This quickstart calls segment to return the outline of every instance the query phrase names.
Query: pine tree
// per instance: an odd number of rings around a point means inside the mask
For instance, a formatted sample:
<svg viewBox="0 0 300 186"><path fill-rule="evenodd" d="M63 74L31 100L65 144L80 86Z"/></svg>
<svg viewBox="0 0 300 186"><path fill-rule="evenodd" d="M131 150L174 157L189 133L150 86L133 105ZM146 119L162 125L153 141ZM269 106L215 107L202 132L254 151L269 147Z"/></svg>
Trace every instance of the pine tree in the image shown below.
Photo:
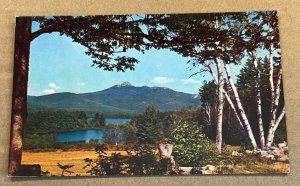
<svg viewBox="0 0 300 186"><path fill-rule="evenodd" d="M136 124L137 132L137 138L140 144L154 144L158 141L162 139L162 128L160 124L159 119L158 113L153 106L148 106L143 113Z"/></svg>
<svg viewBox="0 0 300 186"><path fill-rule="evenodd" d="M95 127L104 127L105 125L105 119L103 113L99 114L100 113L96 113L94 116L93 121Z"/></svg>

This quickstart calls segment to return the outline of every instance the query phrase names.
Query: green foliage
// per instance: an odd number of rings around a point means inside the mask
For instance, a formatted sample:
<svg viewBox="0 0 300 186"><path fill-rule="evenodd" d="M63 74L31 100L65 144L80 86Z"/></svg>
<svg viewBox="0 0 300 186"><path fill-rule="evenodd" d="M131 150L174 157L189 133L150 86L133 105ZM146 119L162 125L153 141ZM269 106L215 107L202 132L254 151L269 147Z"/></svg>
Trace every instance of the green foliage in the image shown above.
<svg viewBox="0 0 300 186"><path fill-rule="evenodd" d="M111 175L157 175L165 173L167 169L168 163L164 158L160 160L155 150L156 150L153 146L145 145L134 146L133 148L128 151L129 156L123 156L119 153L114 153L109 157L106 152L107 148L105 145L100 145L95 148L96 153L98 154L98 158L95 160L88 158L84 159L86 165L82 168L86 169L90 169L86 172L92 175L98 176Z"/></svg>
<svg viewBox="0 0 300 186"><path fill-rule="evenodd" d="M45 149L52 148L57 142L56 134L46 134L42 135L36 134L32 134L34 135L27 135L24 140L24 149L28 150L39 149Z"/></svg>
<svg viewBox="0 0 300 186"><path fill-rule="evenodd" d="M105 151L108 149L105 145L100 145L95 148L95 150L98 155L98 159L94 160L89 158L85 158L84 160L87 164L83 167L84 169L88 168L91 169L86 172L90 174L91 175L99 176L108 175L120 175L124 174L123 172L125 169L125 165L124 161L126 157L122 157L120 153L113 153L112 156L108 156Z"/></svg>
<svg viewBox="0 0 300 186"><path fill-rule="evenodd" d="M154 144L157 142L162 139L162 127L160 124L158 113L153 106L150 106L146 108L143 114L139 117L137 122L136 125L137 131L136 135L139 143L142 144Z"/></svg>
<svg viewBox="0 0 300 186"><path fill-rule="evenodd" d="M217 85L212 81L204 81L202 86L199 90L199 94L202 105L202 107L205 107L205 105L214 105L217 101Z"/></svg>
<svg viewBox="0 0 300 186"><path fill-rule="evenodd" d="M29 113L27 118L27 122L25 126L25 136L34 133L53 133L66 131L77 130L88 128L92 128L87 122L87 117L85 113L85 112L80 111L72 112L60 111L58 112L37 112Z"/></svg>
<svg viewBox="0 0 300 186"><path fill-rule="evenodd" d="M137 139L136 138L136 128L131 125L127 124L109 124L111 125L107 125L104 129L104 133L103 138L106 143L113 144L132 144L136 143Z"/></svg>
<svg viewBox="0 0 300 186"><path fill-rule="evenodd" d="M105 120L104 115L102 112L101 114L97 113L94 115L93 121L92 121L94 124L94 126L100 128L105 126Z"/></svg>
<svg viewBox="0 0 300 186"><path fill-rule="evenodd" d="M215 146L204 134L201 128L194 123L184 121L173 128L172 132L169 138L169 141L174 144L173 155L177 163L181 166L199 166L215 162L217 158Z"/></svg>

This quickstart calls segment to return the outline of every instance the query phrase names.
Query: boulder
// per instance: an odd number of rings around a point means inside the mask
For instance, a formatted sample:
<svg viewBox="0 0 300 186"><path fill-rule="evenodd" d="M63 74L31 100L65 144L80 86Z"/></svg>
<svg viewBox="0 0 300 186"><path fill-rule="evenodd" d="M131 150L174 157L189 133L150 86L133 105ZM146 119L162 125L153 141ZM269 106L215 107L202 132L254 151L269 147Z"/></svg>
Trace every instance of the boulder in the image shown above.
<svg viewBox="0 0 300 186"><path fill-rule="evenodd" d="M271 154L269 154L265 157L272 160L275 160L275 156Z"/></svg>
<svg viewBox="0 0 300 186"><path fill-rule="evenodd" d="M283 156L277 158L276 160L282 162L284 162L288 161L288 156L287 155L283 155Z"/></svg>
<svg viewBox="0 0 300 186"><path fill-rule="evenodd" d="M286 147L287 145L287 143L285 142L281 143L279 143L278 146L280 148Z"/></svg>
<svg viewBox="0 0 300 186"><path fill-rule="evenodd" d="M279 149L277 147L273 146L272 147L271 145L270 150L274 150Z"/></svg>
<svg viewBox="0 0 300 186"><path fill-rule="evenodd" d="M245 153L248 154L253 154L253 151L249 150L245 150Z"/></svg>
<svg viewBox="0 0 300 186"><path fill-rule="evenodd" d="M240 154L240 153L236 151L232 151L232 156L239 156Z"/></svg>
<svg viewBox="0 0 300 186"><path fill-rule="evenodd" d="M288 147L286 146L287 147L283 147L282 149L285 154L288 154Z"/></svg>
<svg viewBox="0 0 300 186"><path fill-rule="evenodd" d="M266 157L268 155L268 151L262 150L263 151L259 151L259 153L261 156L262 157Z"/></svg>
<svg viewBox="0 0 300 186"><path fill-rule="evenodd" d="M206 167L206 170L215 171L216 169L216 167L212 165L206 165L207 169Z"/></svg>
<svg viewBox="0 0 300 186"><path fill-rule="evenodd" d="M277 157L280 157L284 155L284 151L280 150L281 149L278 149L274 150L271 152L270 153Z"/></svg>
<svg viewBox="0 0 300 186"><path fill-rule="evenodd" d="M204 174L213 174L213 171L209 170L201 170L201 173Z"/></svg>
<svg viewBox="0 0 300 186"><path fill-rule="evenodd" d="M193 168L194 167L179 167L179 172L184 175L190 174Z"/></svg>

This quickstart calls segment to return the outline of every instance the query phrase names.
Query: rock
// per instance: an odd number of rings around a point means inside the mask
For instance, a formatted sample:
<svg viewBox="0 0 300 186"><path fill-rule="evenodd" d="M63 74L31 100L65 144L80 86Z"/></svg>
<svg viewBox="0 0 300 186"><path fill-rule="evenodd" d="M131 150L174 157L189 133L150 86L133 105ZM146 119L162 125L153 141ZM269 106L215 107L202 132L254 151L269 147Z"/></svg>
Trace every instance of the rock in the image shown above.
<svg viewBox="0 0 300 186"><path fill-rule="evenodd" d="M268 152L264 150L263 150L258 153L262 156L260 157L264 157L268 155Z"/></svg>
<svg viewBox="0 0 300 186"><path fill-rule="evenodd" d="M181 174L190 174L192 169L194 168L192 167L179 167L179 172L180 170Z"/></svg>
<svg viewBox="0 0 300 186"><path fill-rule="evenodd" d="M275 160L275 156L271 154L269 154L265 157L272 160Z"/></svg>
<svg viewBox="0 0 300 186"><path fill-rule="evenodd" d="M270 147L271 150L274 150L279 149L277 147L273 146Z"/></svg>
<svg viewBox="0 0 300 186"><path fill-rule="evenodd" d="M277 150L274 150L271 152L270 153L277 157L283 156L284 154L285 153L281 150L279 149L275 149Z"/></svg>
<svg viewBox="0 0 300 186"><path fill-rule="evenodd" d="M216 167L212 165L207 165L206 168L207 166L206 170L215 171L216 169Z"/></svg>
<svg viewBox="0 0 300 186"><path fill-rule="evenodd" d="M277 161L284 162L288 161L288 156L286 155L284 155L276 159Z"/></svg>
<svg viewBox="0 0 300 186"><path fill-rule="evenodd" d="M282 149L285 154L288 154L288 147L283 147Z"/></svg>
<svg viewBox="0 0 300 186"><path fill-rule="evenodd" d="M201 170L201 173L204 174L212 174L214 173L210 170Z"/></svg>
<svg viewBox="0 0 300 186"><path fill-rule="evenodd" d="M207 168L207 166L203 166L202 168L201 166L201 170L206 170Z"/></svg>
<svg viewBox="0 0 300 186"><path fill-rule="evenodd" d="M286 147L287 146L286 142L282 143L279 143L278 146L280 148Z"/></svg>
<svg viewBox="0 0 300 186"><path fill-rule="evenodd" d="M239 156L239 153L236 151L232 151L232 156Z"/></svg>
<svg viewBox="0 0 300 186"><path fill-rule="evenodd" d="M245 150L245 153L248 154L253 154L253 151L249 150Z"/></svg>

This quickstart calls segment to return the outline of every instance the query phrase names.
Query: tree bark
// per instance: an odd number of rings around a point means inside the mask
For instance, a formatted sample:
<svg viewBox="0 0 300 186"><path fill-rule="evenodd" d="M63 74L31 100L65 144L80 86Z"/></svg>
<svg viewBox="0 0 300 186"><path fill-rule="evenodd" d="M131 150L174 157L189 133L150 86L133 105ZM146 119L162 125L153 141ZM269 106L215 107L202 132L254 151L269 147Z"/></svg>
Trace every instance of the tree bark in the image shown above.
<svg viewBox="0 0 300 186"><path fill-rule="evenodd" d="M260 72L258 68L258 64L256 58L256 51L253 51L252 54L253 62L255 67L256 73L256 105L258 125L259 131L260 146L262 149L265 145L265 141L264 130L262 116L261 103L261 99L260 82L261 76Z"/></svg>
<svg viewBox="0 0 300 186"><path fill-rule="evenodd" d="M249 145L249 140L243 124L236 109L235 108L235 107L230 97L227 92L223 89L223 93L226 99L234 113L238 121L239 125L239 127L241 134L243 137L247 145L248 143ZM215 74L214 73L211 66L209 65L206 67L210 70L209 71L211 74L216 85L218 85L218 81Z"/></svg>
<svg viewBox="0 0 300 186"><path fill-rule="evenodd" d="M274 136L276 129L275 130L276 120L276 115L279 103L280 94L281 90L280 85L281 85L282 73L282 69L280 68L278 72L278 79L276 85L276 92L272 94L274 94L274 99L272 101L273 106L272 107L271 120L270 122L268 134L266 146L269 147L272 145Z"/></svg>
<svg viewBox="0 0 300 186"><path fill-rule="evenodd" d="M11 136L9 156L9 160L8 175L11 176L17 175L20 169L22 152L23 144L23 126L25 122L27 114L27 92L28 74L29 62L31 35L31 24L32 20L28 17L19 17L16 19L15 38L15 45L14 66L13 91L11 123Z"/></svg>
<svg viewBox="0 0 300 186"><path fill-rule="evenodd" d="M239 115L240 115L243 122L244 126L246 130L251 144L254 149L258 148L257 147L257 143L256 142L251 128L247 117L245 113L244 109L242 105L238 94L237 89L235 85L231 76L231 72L228 64L226 63L224 63L224 67L227 75L228 81L230 85L233 92L234 96L238 109Z"/></svg>
<svg viewBox="0 0 300 186"><path fill-rule="evenodd" d="M274 134L272 136L272 141L273 141L275 133L280 123L285 115L285 106L282 110L281 114L279 116L276 120L274 127Z"/></svg>
<svg viewBox="0 0 300 186"><path fill-rule="evenodd" d="M223 95L224 85L224 80L221 65L220 59L216 59L216 63L218 76L218 103L217 116L217 120L216 137L216 145L219 152L220 153L221 153L222 143L222 131L223 115L224 99Z"/></svg>

